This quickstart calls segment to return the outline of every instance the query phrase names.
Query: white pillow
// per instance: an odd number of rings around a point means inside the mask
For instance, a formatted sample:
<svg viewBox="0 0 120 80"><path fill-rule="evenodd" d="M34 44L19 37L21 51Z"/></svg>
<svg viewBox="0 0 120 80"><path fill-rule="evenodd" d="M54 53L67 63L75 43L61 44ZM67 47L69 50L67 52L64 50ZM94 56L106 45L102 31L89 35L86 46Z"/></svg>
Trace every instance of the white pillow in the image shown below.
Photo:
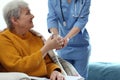
<svg viewBox="0 0 120 80"><path fill-rule="evenodd" d="M27 74L18 72L0 72L0 80L30 80L29 76Z"/></svg>

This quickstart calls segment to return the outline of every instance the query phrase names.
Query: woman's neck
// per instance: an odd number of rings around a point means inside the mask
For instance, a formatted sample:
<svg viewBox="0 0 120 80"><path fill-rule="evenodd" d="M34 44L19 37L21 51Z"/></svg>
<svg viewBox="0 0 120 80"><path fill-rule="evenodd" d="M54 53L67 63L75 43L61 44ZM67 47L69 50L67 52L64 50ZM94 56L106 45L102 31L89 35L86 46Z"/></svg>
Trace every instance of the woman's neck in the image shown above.
<svg viewBox="0 0 120 80"><path fill-rule="evenodd" d="M11 31L11 32L21 37L27 36L26 35L27 31L25 34L23 31L13 29L9 31Z"/></svg>
<svg viewBox="0 0 120 80"><path fill-rule="evenodd" d="M71 0L67 0L68 3L71 3Z"/></svg>

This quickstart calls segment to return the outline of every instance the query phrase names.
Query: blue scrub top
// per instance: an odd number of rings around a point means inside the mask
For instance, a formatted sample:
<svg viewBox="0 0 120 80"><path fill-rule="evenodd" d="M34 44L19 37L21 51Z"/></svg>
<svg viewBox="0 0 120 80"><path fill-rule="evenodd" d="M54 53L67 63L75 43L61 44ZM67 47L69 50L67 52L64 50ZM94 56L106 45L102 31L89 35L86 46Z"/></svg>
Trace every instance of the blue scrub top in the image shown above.
<svg viewBox="0 0 120 80"><path fill-rule="evenodd" d="M90 46L89 39L89 35L85 27L86 23L87 25L88 20L90 4L90 0L77 0L76 4L75 1L76 0L72 0L72 2L70 4L66 1L68 0L62 0L62 9L64 17L66 22L66 26L63 25L63 20L60 4L60 0L48 0L49 13L48 14L47 20L48 28L48 32L50 28L58 28L59 32L59 34L63 37L65 37L70 30L74 27L76 27L80 28L81 31L75 36L69 40L69 42L67 46L60 50L58 50L58 54L65 59L80 59L80 55L81 57L84 56L89 55L91 47Z"/></svg>

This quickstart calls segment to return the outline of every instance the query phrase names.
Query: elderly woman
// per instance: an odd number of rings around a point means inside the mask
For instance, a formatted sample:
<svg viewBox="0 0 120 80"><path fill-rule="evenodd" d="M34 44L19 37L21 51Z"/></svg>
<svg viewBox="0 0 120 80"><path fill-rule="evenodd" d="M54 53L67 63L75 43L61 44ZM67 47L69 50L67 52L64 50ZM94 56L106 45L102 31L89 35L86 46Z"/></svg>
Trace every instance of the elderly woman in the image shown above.
<svg viewBox="0 0 120 80"><path fill-rule="evenodd" d="M52 61L48 55L48 51L54 49L61 49L62 47L63 39L59 37L52 39L51 40L51 36L44 44L44 41L41 39L43 38L38 36L30 29L33 28L33 24L32 20L34 17L31 13L27 3L23 1L19 0L13 0L6 5L3 10L4 16L5 21L7 25L7 29L3 30L5 31L0 32L0 71L5 72L23 72L31 76L49 77L52 80L64 80L64 78L62 74L61 75L61 70L59 67L59 66L52 62Z"/></svg>

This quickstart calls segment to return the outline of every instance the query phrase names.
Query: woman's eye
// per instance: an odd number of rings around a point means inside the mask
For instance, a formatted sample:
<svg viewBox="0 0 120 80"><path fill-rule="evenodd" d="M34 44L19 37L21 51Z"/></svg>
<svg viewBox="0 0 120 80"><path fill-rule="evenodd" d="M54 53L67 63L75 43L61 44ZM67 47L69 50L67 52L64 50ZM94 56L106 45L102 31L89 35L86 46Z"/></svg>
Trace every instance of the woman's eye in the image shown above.
<svg viewBox="0 0 120 80"><path fill-rule="evenodd" d="M27 15L31 14L30 13L29 10L26 14Z"/></svg>
<svg viewBox="0 0 120 80"><path fill-rule="evenodd" d="M31 14L29 13L29 12L25 14L27 15Z"/></svg>

